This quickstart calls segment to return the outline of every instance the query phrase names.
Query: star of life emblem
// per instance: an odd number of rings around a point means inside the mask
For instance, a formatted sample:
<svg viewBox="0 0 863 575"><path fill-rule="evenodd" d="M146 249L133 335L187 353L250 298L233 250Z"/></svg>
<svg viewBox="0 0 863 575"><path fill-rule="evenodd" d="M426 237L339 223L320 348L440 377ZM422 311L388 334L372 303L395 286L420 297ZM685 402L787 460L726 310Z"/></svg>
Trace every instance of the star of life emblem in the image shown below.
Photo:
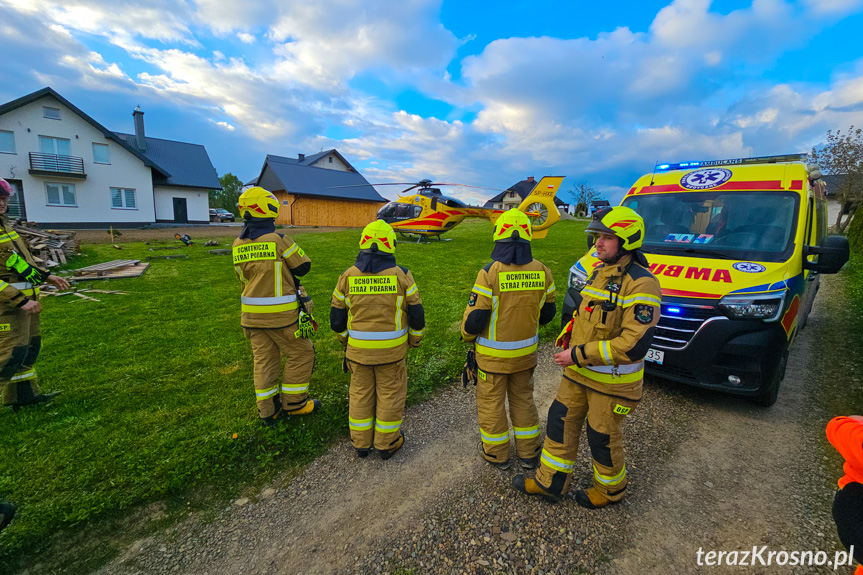
<svg viewBox="0 0 863 575"><path fill-rule="evenodd" d="M720 185L731 179L732 173L730 170L722 168L706 168L691 172L682 177L680 181L680 185L685 188L698 190L712 188Z"/></svg>

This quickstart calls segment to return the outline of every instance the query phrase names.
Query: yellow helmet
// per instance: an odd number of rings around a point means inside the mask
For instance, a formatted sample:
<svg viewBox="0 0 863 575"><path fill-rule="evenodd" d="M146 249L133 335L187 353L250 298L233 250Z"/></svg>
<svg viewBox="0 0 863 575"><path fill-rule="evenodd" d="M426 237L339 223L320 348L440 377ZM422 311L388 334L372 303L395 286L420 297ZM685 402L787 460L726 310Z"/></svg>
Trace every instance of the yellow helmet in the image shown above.
<svg viewBox="0 0 863 575"><path fill-rule="evenodd" d="M596 234L600 233L614 235L620 239L620 248L627 251L637 249L642 246L645 230L643 218L631 208L620 206L599 210L594 214L591 222L586 229L587 234Z"/></svg>
<svg viewBox="0 0 863 575"><path fill-rule="evenodd" d="M376 220L365 227L362 232L359 244L360 249L371 249L373 245L377 245L379 251L394 254L395 250L396 238L394 230L389 224L382 220Z"/></svg>
<svg viewBox="0 0 863 575"><path fill-rule="evenodd" d="M498 217L495 226L493 236L494 241L511 239L515 231L520 239L530 242L533 236L531 224L527 215L523 212L517 209L513 208Z"/></svg>
<svg viewBox="0 0 863 575"><path fill-rule="evenodd" d="M279 213L279 202L275 195L261 187L252 187L245 191L239 198L238 205L241 218L249 217L254 218L276 218Z"/></svg>

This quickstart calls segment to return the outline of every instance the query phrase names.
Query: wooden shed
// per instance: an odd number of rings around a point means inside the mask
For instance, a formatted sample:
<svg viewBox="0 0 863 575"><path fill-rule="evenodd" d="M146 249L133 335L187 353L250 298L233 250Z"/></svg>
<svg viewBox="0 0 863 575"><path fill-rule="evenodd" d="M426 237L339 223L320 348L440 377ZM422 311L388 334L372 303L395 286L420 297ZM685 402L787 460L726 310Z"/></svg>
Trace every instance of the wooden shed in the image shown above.
<svg viewBox="0 0 863 575"><path fill-rule="evenodd" d="M251 182L273 192L280 201L280 213L276 223L284 225L362 227L376 219L377 212L387 201L368 182L340 153L333 149L310 156L300 154L297 159L268 154L259 177Z"/></svg>

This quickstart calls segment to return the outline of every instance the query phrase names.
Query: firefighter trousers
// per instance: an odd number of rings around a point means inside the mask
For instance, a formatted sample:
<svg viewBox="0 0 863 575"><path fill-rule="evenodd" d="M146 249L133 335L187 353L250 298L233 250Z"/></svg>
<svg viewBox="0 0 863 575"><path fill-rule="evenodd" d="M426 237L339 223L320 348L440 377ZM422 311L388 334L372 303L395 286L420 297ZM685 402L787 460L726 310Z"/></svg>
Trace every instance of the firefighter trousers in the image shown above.
<svg viewBox="0 0 863 575"><path fill-rule="evenodd" d="M541 464L536 474L536 481L547 491L559 495L568 490L578 450L579 439L583 423L587 420L586 433L592 457L593 485L603 495L611 501L618 501L624 497L627 483L621 428L621 421L635 410L638 401L603 394L563 377L556 397L549 409L546 434L541 456Z"/></svg>
<svg viewBox="0 0 863 575"><path fill-rule="evenodd" d="M275 415L279 409L288 412L304 407L308 399L308 390L315 357L312 341L306 338L295 338L293 327L281 329L258 329L244 328L244 334L250 340L254 361L254 385L259 417L264 418ZM282 380L280 385L279 378L282 355L286 358Z"/></svg>
<svg viewBox="0 0 863 575"><path fill-rule="evenodd" d="M495 462L503 462L509 460L510 450L510 437L506 406L507 400L518 456L525 459L533 458L539 454L541 446L538 415L533 396L532 376L535 368L510 374L489 373L478 369L477 378L476 400L483 451L486 459Z"/></svg>
<svg viewBox="0 0 863 575"><path fill-rule="evenodd" d="M41 337L40 314L29 314L19 308L7 306L0 306L0 386L4 405L26 404L35 396L41 393L38 385L36 372L34 366L41 348Z"/></svg>
<svg viewBox="0 0 863 575"><path fill-rule="evenodd" d="M407 381L406 362L404 358L396 362L383 365L364 365L348 360L347 364L351 374L349 397L349 424L352 446L357 449L367 449L371 447L382 451L391 449L398 440L402 423L407 392Z"/></svg>

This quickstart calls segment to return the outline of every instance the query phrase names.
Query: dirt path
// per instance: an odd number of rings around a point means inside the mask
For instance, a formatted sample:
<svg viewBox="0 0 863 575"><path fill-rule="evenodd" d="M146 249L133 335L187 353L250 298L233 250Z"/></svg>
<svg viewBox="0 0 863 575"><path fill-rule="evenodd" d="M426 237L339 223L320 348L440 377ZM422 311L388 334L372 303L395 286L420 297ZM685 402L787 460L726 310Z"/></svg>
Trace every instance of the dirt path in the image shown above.
<svg viewBox="0 0 863 575"><path fill-rule="evenodd" d="M617 573L851 573L851 568L758 566L754 567L697 567L697 551L732 551L766 545L769 551L825 551L831 561L840 547L829 514L831 487L838 470L834 458L823 459L820 443L825 417L812 408L812 396L836 376L835 367L816 361L815 344L831 324L821 304L797 343L777 405L766 411L740 399L651 380L647 382L645 398L630 418L625 433L632 492L623 504L595 512L580 509L571 498L556 506L526 498L508 487L515 469L504 473L479 461L473 391L454 387L409 410L405 418L406 448L387 463L374 456L359 461L344 440L291 481L281 478L248 501L240 500L209 522L195 516L159 536L137 542L125 554L99 572L105 575L157 573L223 574L342 573ZM558 384L559 373L546 346L535 377L537 403L543 419ZM575 478L581 483L589 481L588 451L583 444ZM828 280L819 299L838 297Z"/></svg>

